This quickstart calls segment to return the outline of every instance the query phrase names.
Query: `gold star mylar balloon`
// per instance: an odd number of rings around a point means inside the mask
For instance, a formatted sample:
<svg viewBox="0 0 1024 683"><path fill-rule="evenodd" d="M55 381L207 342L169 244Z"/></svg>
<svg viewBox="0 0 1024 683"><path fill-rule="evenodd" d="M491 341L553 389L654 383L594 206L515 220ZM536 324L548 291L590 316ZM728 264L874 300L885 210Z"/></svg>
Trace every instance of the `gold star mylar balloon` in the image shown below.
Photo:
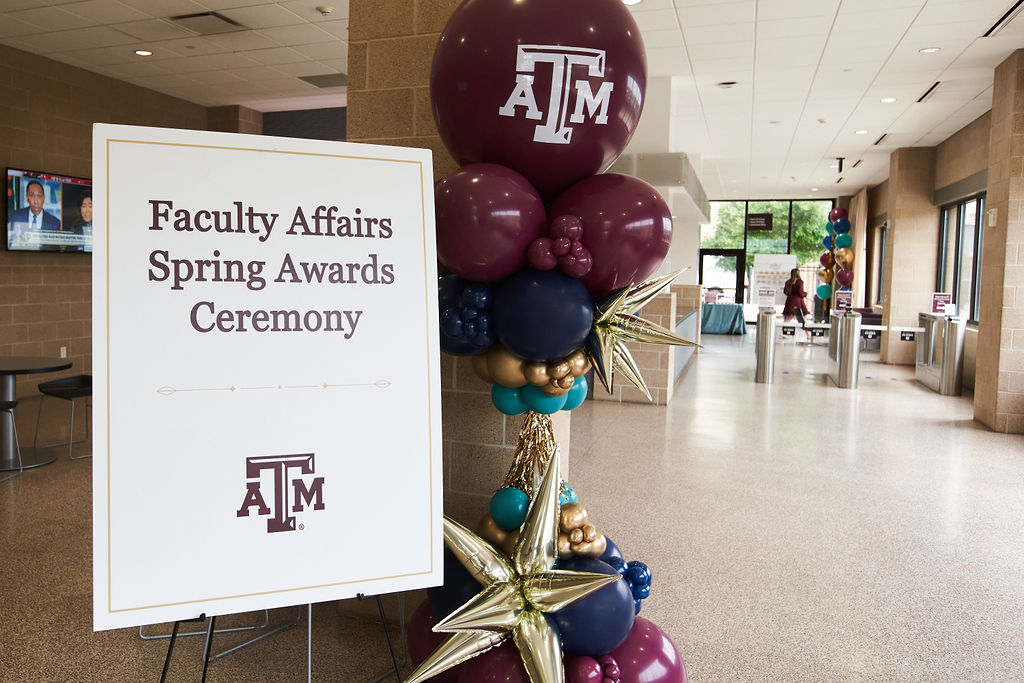
<svg viewBox="0 0 1024 683"><path fill-rule="evenodd" d="M633 315L653 298L685 269L654 278L636 286L631 285L595 303L594 323L585 344L585 351L603 385L610 394L613 390L613 374L616 369L651 400L651 394L626 344L630 341L657 344L700 346L663 327Z"/></svg>
<svg viewBox="0 0 1024 683"><path fill-rule="evenodd" d="M406 683L419 683L484 652L511 637L519 651L532 683L564 683L561 645L557 631L551 627L543 613L555 612L621 578L617 575L552 569L557 559L559 469L557 449L548 464L536 496L532 502L511 560L483 538L448 517L444 519L445 543L462 564L483 585L483 590L435 626L433 630L453 633L406 679Z"/></svg>

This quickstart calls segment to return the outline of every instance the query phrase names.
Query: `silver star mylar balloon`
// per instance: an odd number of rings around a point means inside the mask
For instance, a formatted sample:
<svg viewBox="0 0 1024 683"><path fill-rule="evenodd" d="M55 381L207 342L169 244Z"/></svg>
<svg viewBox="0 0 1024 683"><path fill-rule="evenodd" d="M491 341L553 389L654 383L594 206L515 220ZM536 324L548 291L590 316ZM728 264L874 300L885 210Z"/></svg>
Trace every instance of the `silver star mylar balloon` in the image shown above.
<svg viewBox="0 0 1024 683"><path fill-rule="evenodd" d="M484 652L511 637L519 651L532 683L564 683L561 645L557 631L551 627L543 613L555 612L621 578L617 575L552 569L557 558L559 471L557 450L549 462L536 496L531 504L511 561L489 542L448 517L444 519L445 544L465 567L483 586L483 590L435 626L433 630L453 633L406 679L406 683L419 683Z"/></svg>
<svg viewBox="0 0 1024 683"><path fill-rule="evenodd" d="M594 322L590 333L585 342L585 351L603 385L610 394L613 390L613 374L616 369L651 400L651 394L626 344L630 341L657 344L699 346L696 342L690 341L661 326L632 315L645 305L682 272L685 268L675 272L654 278L636 286L631 285L596 302L594 308Z"/></svg>

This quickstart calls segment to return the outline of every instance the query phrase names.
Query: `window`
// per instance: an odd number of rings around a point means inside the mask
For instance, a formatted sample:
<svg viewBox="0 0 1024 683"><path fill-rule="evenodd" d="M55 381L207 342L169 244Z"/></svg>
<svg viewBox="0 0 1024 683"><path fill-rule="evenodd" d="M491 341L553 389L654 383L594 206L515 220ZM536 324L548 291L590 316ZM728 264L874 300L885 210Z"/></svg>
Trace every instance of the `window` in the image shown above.
<svg viewBox="0 0 1024 683"><path fill-rule="evenodd" d="M941 211L936 291L951 293L959 315L974 323L979 320L980 300L981 255L983 240L983 223L985 196L980 195L960 202L942 207Z"/></svg>
<svg viewBox="0 0 1024 683"><path fill-rule="evenodd" d="M880 304L886 302L885 281L885 269L886 247L887 227L888 223L886 221L875 230L878 257L877 262L876 293L875 302Z"/></svg>

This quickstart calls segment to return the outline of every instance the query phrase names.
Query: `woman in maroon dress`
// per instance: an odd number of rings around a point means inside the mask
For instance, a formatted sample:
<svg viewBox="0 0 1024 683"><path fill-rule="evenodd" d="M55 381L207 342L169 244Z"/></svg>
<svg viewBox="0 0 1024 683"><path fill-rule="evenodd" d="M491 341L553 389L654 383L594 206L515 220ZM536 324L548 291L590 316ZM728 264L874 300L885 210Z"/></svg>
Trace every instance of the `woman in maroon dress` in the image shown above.
<svg viewBox="0 0 1024 683"><path fill-rule="evenodd" d="M791 276L784 286L784 291L786 299L783 311L784 321L789 322L795 315L801 324L804 325L804 315L810 314L805 302L807 294L804 288L804 284L798 269L794 268L791 272Z"/></svg>

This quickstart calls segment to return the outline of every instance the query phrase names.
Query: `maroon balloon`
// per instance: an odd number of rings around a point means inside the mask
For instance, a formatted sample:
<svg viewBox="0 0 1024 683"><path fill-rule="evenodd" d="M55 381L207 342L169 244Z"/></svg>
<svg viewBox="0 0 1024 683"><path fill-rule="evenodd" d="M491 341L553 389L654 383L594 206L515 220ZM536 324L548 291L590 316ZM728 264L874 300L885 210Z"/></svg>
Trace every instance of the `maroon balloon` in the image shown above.
<svg viewBox="0 0 1024 683"><path fill-rule="evenodd" d="M421 663L441 644L451 635L430 630L439 622L428 600L424 600L410 617L406 634L409 654L413 664L417 666ZM460 665L435 676L432 680L441 683L457 683L462 669L464 665Z"/></svg>
<svg viewBox="0 0 1024 683"><path fill-rule="evenodd" d="M847 209L840 207L836 207L830 211L829 216L829 221L833 222L841 218L848 218L848 213Z"/></svg>
<svg viewBox="0 0 1024 683"><path fill-rule="evenodd" d="M835 278L839 285L843 287L850 287L853 281L853 274L852 270L846 269L840 269L835 274Z"/></svg>
<svg viewBox="0 0 1024 683"><path fill-rule="evenodd" d="M831 268L835 265L835 259L833 253L831 251L822 253L819 259L820 264L826 269Z"/></svg>
<svg viewBox="0 0 1024 683"><path fill-rule="evenodd" d="M659 267L669 250L672 236L671 212L665 201L653 187L638 178L617 174L601 174L583 180L566 190L549 208L549 215L571 214L579 217L583 225L582 243L592 255L592 268L580 280L592 295L601 296L631 284L643 281Z"/></svg>
<svg viewBox="0 0 1024 683"><path fill-rule="evenodd" d="M511 169L495 164L471 164L457 170L435 186L435 209L438 260L447 268L465 279L481 282L490 282L500 280L525 267L530 243L547 233L546 213L540 196L524 177Z"/></svg>
<svg viewBox="0 0 1024 683"><path fill-rule="evenodd" d="M630 633L622 644L610 653L617 663L620 670L620 683L686 683L687 679L684 663L675 646L665 633L652 622L637 616Z"/></svg>
<svg viewBox="0 0 1024 683"><path fill-rule="evenodd" d="M491 162L514 168L528 178L546 199L573 183L608 168L626 146L640 118L646 84L646 59L640 32L628 9L618 0L465 0L453 13L439 39L433 59L430 80L433 111L442 140L458 163Z"/></svg>
<svg viewBox="0 0 1024 683"><path fill-rule="evenodd" d="M510 639L501 645L471 659L460 665L462 670L457 683L531 683L531 679L527 673L518 649Z"/></svg>

